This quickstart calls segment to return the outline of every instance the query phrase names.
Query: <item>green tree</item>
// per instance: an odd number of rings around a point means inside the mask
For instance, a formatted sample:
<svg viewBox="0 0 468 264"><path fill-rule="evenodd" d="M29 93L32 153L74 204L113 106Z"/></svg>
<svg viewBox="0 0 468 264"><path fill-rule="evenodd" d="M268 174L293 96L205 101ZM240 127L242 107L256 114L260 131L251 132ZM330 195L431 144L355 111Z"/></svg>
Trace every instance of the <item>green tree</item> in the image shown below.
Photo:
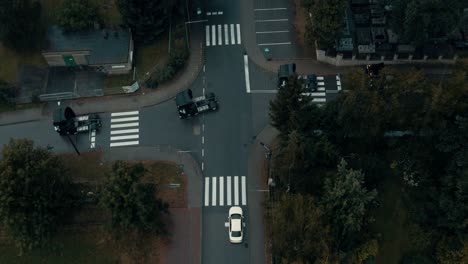
<svg viewBox="0 0 468 264"><path fill-rule="evenodd" d="M280 257L284 263L319 263L328 264L332 254L329 246L330 242L329 227L324 223L323 214L312 197L299 194L283 195L280 200L273 208L271 212L271 229L272 251Z"/></svg>
<svg viewBox="0 0 468 264"><path fill-rule="evenodd" d="M60 222L61 217L70 205L70 182L65 169L59 159L44 148L34 147L32 140L19 139L10 141L2 150L3 158L0 162L0 219L2 224L16 243L21 252L43 245L47 242Z"/></svg>
<svg viewBox="0 0 468 264"><path fill-rule="evenodd" d="M347 2L346 0L316 0L312 3L308 2L305 4L311 8L308 10L311 14L311 27L310 27L312 38L316 39L319 43L319 47L329 47L334 45L337 39L343 30L344 26L344 19L345 9Z"/></svg>
<svg viewBox="0 0 468 264"><path fill-rule="evenodd" d="M378 244L377 240L373 239L368 241L367 241L356 248L349 253L348 262L350 264L362 264L364 261L370 257L374 257L377 255L378 251Z"/></svg>
<svg viewBox="0 0 468 264"><path fill-rule="evenodd" d="M338 165L338 170L335 179L326 179L324 186L324 193L321 202L326 213L329 216L338 241L350 233L360 231L364 224L364 220L369 204L374 200L377 195L377 190L368 191L364 185L364 175L359 171L347 168L347 162L342 159Z"/></svg>
<svg viewBox="0 0 468 264"><path fill-rule="evenodd" d="M444 236L438 243L436 249L436 256L438 263L443 264L461 264L468 263L468 239L464 238L460 238Z"/></svg>
<svg viewBox="0 0 468 264"><path fill-rule="evenodd" d="M168 213L168 205L159 199L155 199L155 189L150 185L139 183L140 178L144 175L145 169L141 163L133 165L123 161L118 161L113 164L111 173L107 175L107 179L103 187L100 200L102 207L110 211L112 216L112 221L111 226L117 231L123 230L124 231L130 230L149 231L158 234L165 234L167 231L161 215Z"/></svg>
<svg viewBox="0 0 468 264"><path fill-rule="evenodd" d="M131 29L136 42L141 43L148 43L153 41L162 35L168 28L170 15L174 6L170 1L162 0L117 0L118 7L122 16L124 23Z"/></svg>
<svg viewBox="0 0 468 264"><path fill-rule="evenodd" d="M311 100L309 96L303 95L306 92L300 81L297 78L297 76L291 76L284 87L280 88L275 99L270 102L270 109L269 113L272 127L273 126L280 131L282 138L286 140L291 131L298 129L309 107Z"/></svg>
<svg viewBox="0 0 468 264"><path fill-rule="evenodd" d="M445 37L454 31L461 21L461 13L463 9L460 0L452 0L448 6L444 0L390 0L389 2L393 8L392 14L393 28L401 37L403 41L416 43L417 45L421 45L431 38L438 38Z"/></svg>
<svg viewBox="0 0 468 264"><path fill-rule="evenodd" d="M97 8L88 0L65 0L62 5L59 11L58 16L58 25L64 30L68 32L79 31L87 29L91 27L96 20L97 16Z"/></svg>
<svg viewBox="0 0 468 264"><path fill-rule="evenodd" d="M15 1L0 1L0 41L6 46L20 52L28 52L37 50L41 48L41 44L43 40L45 30L41 18L42 7L41 6L40 1L22 0Z"/></svg>

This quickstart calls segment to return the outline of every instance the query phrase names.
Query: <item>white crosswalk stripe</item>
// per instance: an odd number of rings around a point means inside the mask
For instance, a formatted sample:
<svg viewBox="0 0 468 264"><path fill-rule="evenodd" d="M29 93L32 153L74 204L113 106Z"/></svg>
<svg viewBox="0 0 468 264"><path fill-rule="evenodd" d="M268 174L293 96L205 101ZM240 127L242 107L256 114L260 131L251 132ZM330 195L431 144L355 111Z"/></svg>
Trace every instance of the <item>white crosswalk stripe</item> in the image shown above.
<svg viewBox="0 0 468 264"><path fill-rule="evenodd" d="M132 111L128 112L119 112L111 114L110 147L119 147L124 146L139 145L139 111Z"/></svg>
<svg viewBox="0 0 468 264"><path fill-rule="evenodd" d="M247 195L246 176L215 176L211 177L205 177L204 196L204 207L213 206L229 206L238 205L247 206Z"/></svg>
<svg viewBox="0 0 468 264"><path fill-rule="evenodd" d="M205 44L208 47L212 46L233 45L238 44L236 45L241 45L241 33L240 24L223 24L221 25L206 25L205 28L206 39Z"/></svg>

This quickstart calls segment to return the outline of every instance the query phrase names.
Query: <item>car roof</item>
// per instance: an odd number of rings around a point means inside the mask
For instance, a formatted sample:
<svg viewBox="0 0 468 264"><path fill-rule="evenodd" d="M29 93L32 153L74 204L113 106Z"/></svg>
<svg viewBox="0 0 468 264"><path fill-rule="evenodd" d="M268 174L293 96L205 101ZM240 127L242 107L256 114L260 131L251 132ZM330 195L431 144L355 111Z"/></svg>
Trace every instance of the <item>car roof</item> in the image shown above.
<svg viewBox="0 0 468 264"><path fill-rule="evenodd" d="M229 211L229 215L238 214L242 215L243 213L242 208L238 206L234 206L230 208Z"/></svg>
<svg viewBox="0 0 468 264"><path fill-rule="evenodd" d="M231 219L231 231L241 231L241 219Z"/></svg>

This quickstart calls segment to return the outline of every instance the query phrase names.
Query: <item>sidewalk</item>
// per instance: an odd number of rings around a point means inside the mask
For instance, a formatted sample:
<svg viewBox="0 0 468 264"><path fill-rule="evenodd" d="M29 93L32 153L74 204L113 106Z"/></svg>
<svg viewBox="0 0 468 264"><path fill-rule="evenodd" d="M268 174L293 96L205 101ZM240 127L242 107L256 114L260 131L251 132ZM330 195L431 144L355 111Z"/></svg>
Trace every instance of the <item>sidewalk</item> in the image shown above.
<svg viewBox="0 0 468 264"><path fill-rule="evenodd" d="M127 94L78 99L62 101L62 104L71 107L79 114L134 110L149 106L156 105L171 99L179 92L189 87L197 77L200 71L203 67L203 35L199 25L191 25L190 56L185 67L174 79L167 83L160 86L153 90L145 89L145 92L139 91L133 94ZM0 126L4 125L34 121L44 119L51 119L52 113L55 107L55 103L51 102L40 108L36 108L0 113Z"/></svg>

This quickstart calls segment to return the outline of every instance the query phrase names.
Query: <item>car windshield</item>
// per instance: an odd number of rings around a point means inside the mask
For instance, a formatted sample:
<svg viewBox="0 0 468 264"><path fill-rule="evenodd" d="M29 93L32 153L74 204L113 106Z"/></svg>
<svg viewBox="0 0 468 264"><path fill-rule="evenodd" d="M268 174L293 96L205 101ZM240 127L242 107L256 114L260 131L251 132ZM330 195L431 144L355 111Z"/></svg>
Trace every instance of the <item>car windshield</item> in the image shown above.
<svg viewBox="0 0 468 264"><path fill-rule="evenodd" d="M231 219L241 219L241 215L239 214L233 214L232 216L231 214Z"/></svg>
<svg viewBox="0 0 468 264"><path fill-rule="evenodd" d="M241 231L233 231L232 233L232 237L241 237Z"/></svg>

